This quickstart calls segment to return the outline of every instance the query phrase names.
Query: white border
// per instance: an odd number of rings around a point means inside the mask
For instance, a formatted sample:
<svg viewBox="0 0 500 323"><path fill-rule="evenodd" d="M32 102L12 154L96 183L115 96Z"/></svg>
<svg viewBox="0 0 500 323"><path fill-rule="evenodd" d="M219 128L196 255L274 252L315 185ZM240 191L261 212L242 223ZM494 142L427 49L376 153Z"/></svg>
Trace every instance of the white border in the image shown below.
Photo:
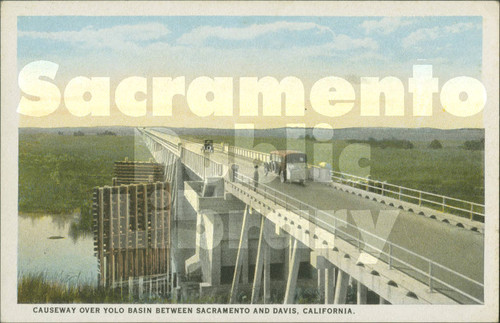
<svg viewBox="0 0 500 323"><path fill-rule="evenodd" d="M242 2L238 1L224 2L146 2L131 1L113 2L30 2L26 1L12 2L1 3L1 45L2 50L1 79L1 236L1 321L207 321L211 322L231 320L244 321L428 321L498 321L498 266L499 256L498 223L499 181L498 122L499 118L498 77L499 64L498 33L498 2L385 2ZM102 315L33 314L33 305L17 305L17 196L18 116L15 110L18 102L16 34L17 28L17 17L23 15L88 15L100 16L121 15L125 16L170 15L220 15L347 16L399 16L404 15L483 16L483 83L487 89L489 104L485 110L484 126L486 130L485 177L486 196L485 251L485 306L447 306L443 305L421 306L352 306L355 315L316 316L312 315L275 315L265 316L243 315L238 316L200 315ZM86 305L68 305L79 308ZM165 305L152 305L153 309ZM120 305L112 305L108 307L120 307ZM132 306L122 305L127 308Z"/></svg>

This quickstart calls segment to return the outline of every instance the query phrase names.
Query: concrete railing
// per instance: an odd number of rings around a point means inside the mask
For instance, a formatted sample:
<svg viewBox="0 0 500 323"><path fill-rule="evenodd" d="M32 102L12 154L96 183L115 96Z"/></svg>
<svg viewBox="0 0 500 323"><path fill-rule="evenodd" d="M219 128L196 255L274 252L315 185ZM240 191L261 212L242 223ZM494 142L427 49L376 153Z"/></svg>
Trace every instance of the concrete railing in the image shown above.
<svg viewBox="0 0 500 323"><path fill-rule="evenodd" d="M435 290L450 290L456 294L447 296L455 299L457 294L471 302L483 305L482 297L465 292L464 287L476 290L478 294L483 294L484 284L414 252L371 233L331 214L308 204L261 183L256 183L253 179L241 174L236 174L234 183L225 179L226 185L241 184L249 190L253 190L271 202L297 214L318 226L335 234L342 239L369 254L377 254L377 258L387 263L390 269L396 268L427 284L431 292ZM369 237L370 243L362 239L362 237ZM315 233L310 233L311 237Z"/></svg>
<svg viewBox="0 0 500 323"><path fill-rule="evenodd" d="M138 131L144 136L142 137L146 139L145 142L149 149L153 152L160 150L162 146L174 152L178 151L178 144L179 140L172 136L166 134L162 134L167 138L163 138L158 136L152 132L144 129L138 129Z"/></svg>
<svg viewBox="0 0 500 323"><path fill-rule="evenodd" d="M473 221L484 222L484 205L451 197L428 192L388 183L384 181L375 180L370 178L361 177L339 172L332 171L332 180L344 184L359 188L385 196L412 203L417 205L430 207L440 211L467 217Z"/></svg>
<svg viewBox="0 0 500 323"><path fill-rule="evenodd" d="M406 187L368 178L353 175L341 172L331 171L331 179L336 182L362 189L378 194L394 198L420 206L424 206L462 217L467 217L472 221L476 221L484 223L485 211L484 204L476 203L451 197ZM233 146L227 145L214 144L214 149L227 153L246 158L266 162L270 161L270 154ZM163 141L168 142L165 138L161 138L146 130L140 130L142 133L147 132L148 135L153 136ZM178 138L165 134L161 134L171 140L175 140L179 142ZM191 140L183 140L200 145L200 149L203 144ZM212 174L223 174L221 169ZM314 165L308 165L312 168L321 168Z"/></svg>
<svg viewBox="0 0 500 323"><path fill-rule="evenodd" d="M165 134L162 133L161 137L150 131L146 130L140 129L141 134L146 138L145 143L153 153L162 147L166 148L180 156L181 162L187 166L192 171L201 178L203 179L207 177L222 176L224 171L223 165L212 161L210 158L199 153L188 149L182 145L180 141L176 137ZM201 148L203 144L197 144L197 147Z"/></svg>
<svg viewBox="0 0 500 323"><path fill-rule="evenodd" d="M222 164L217 163L213 161L208 157L196 152L190 150L184 147L181 147L181 161L196 174L201 178L204 179L208 177L215 177L224 175L224 168Z"/></svg>
<svg viewBox="0 0 500 323"><path fill-rule="evenodd" d="M270 160L270 154L238 147L232 146L228 146L228 153L231 154L263 162L269 162Z"/></svg>

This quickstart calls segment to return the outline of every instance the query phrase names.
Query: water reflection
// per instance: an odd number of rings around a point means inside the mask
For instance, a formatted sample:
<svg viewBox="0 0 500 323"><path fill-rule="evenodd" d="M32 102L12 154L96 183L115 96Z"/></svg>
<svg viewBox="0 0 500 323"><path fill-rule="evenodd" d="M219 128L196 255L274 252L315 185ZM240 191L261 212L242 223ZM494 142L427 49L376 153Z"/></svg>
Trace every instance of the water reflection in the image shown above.
<svg viewBox="0 0 500 323"><path fill-rule="evenodd" d="M79 238L84 238L82 239L89 238L93 238L92 232L90 232L80 228L76 222L72 222L69 229L68 234L72 241L75 243L77 242Z"/></svg>
<svg viewBox="0 0 500 323"><path fill-rule="evenodd" d="M73 215L58 215L54 216L46 215L20 215L18 219L19 236L18 245L18 275L35 274L42 274L47 279L72 284L80 282L93 283L97 282L97 261L93 254L93 239L92 234L78 229L78 225L71 230L72 224L78 219ZM50 239L50 237L63 237L59 239Z"/></svg>

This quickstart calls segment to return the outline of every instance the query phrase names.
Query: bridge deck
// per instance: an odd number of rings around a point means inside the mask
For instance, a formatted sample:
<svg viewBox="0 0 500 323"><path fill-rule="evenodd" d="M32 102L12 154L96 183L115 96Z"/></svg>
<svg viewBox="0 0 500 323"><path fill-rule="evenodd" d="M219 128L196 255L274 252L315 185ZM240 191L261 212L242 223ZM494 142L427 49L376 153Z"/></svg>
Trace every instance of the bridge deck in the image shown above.
<svg viewBox="0 0 500 323"><path fill-rule="evenodd" d="M350 213L356 210L370 210L375 228L368 226L361 228L379 236L384 229L376 226L380 210L396 210L400 212L388 234L387 240L419 255L427 258L479 282L483 282L484 260L484 236L479 233L467 230L424 217L348 193L334 189L322 183L309 181L304 186L297 184L281 183L277 177L273 179L271 175L265 176L261 167L260 169L260 183L264 183L270 187L333 215L335 211L348 210L347 221L353 225L358 225ZM249 177L253 177L253 162L246 158L228 155L219 151L209 154L210 158L215 162L227 165L234 163L238 164L240 173ZM442 277L455 286L460 286L462 290L479 299L483 299L483 289L460 278ZM401 253L402 260L406 260L416 267L428 271L428 264L417 259L404 259L405 255ZM186 149L199 153L199 144L181 140ZM396 265L398 269L424 281L425 280L412 270ZM466 301L463 297L449 290L442 292L459 301ZM448 275L436 269L434 274L438 277ZM340 216L341 212L335 214L336 217ZM383 251L388 251L386 245ZM331 218L323 220L331 221ZM394 255L398 256L396 250Z"/></svg>

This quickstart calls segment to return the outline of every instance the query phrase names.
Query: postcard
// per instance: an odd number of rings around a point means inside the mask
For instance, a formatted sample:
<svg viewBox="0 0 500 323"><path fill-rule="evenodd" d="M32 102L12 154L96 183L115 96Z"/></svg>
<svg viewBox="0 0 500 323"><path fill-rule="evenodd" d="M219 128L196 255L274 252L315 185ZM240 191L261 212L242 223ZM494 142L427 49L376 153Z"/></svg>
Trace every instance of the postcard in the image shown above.
<svg viewBox="0 0 500 323"><path fill-rule="evenodd" d="M456 321L479 322L498 321L499 53L499 2L477 1L442 2L186 1L60 1L5 1L1 8L1 157L1 322L37 322L330 321Z"/></svg>

